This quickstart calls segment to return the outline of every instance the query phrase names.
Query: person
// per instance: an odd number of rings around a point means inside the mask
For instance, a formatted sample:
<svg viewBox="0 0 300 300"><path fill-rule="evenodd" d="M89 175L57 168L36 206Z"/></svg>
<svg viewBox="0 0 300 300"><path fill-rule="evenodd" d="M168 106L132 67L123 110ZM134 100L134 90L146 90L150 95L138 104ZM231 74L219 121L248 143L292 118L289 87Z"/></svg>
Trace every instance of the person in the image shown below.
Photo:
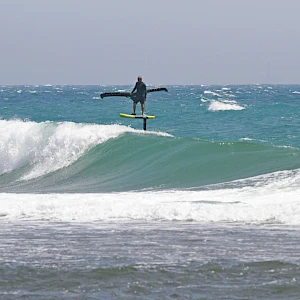
<svg viewBox="0 0 300 300"><path fill-rule="evenodd" d="M146 84L142 81L142 77L140 76L138 76L136 84L131 93L131 96L136 90L136 92L132 98L133 102L133 111L132 115L136 115L136 106L139 101L141 103L141 107L142 115L144 115L145 109L145 104L147 92L146 88Z"/></svg>

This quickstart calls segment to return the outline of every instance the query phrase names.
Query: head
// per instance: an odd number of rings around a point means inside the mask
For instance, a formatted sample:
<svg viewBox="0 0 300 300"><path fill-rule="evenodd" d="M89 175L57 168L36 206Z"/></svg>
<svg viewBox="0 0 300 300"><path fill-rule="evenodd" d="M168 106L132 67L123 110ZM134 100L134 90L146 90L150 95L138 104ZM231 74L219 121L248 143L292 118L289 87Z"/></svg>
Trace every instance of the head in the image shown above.
<svg viewBox="0 0 300 300"><path fill-rule="evenodd" d="M139 83L140 82L142 81L142 77L140 76L139 75L137 79Z"/></svg>

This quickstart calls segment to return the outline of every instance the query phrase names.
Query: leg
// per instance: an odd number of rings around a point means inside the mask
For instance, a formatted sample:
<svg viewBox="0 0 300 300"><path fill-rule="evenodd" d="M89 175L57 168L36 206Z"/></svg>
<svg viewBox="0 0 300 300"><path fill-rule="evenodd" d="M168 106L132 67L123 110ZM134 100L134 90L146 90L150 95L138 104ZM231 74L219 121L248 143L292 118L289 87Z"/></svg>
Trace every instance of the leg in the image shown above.
<svg viewBox="0 0 300 300"><path fill-rule="evenodd" d="M145 104L143 103L141 103L141 107L142 115L144 115L145 108Z"/></svg>
<svg viewBox="0 0 300 300"><path fill-rule="evenodd" d="M133 114L136 114L136 104L137 103L133 102Z"/></svg>

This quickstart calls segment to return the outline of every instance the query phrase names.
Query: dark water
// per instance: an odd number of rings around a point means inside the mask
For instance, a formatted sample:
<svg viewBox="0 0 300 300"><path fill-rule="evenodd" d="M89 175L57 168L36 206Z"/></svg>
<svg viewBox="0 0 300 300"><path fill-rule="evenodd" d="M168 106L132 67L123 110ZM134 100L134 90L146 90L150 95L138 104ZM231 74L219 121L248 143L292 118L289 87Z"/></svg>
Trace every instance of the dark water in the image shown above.
<svg viewBox="0 0 300 300"><path fill-rule="evenodd" d="M190 223L138 222L115 223L71 224L65 223L25 222L2 222L1 244L1 275L0 288L3 299L297 299L300 291L299 284L300 277L299 266L299 232L294 228L282 228L280 226L204 225Z"/></svg>

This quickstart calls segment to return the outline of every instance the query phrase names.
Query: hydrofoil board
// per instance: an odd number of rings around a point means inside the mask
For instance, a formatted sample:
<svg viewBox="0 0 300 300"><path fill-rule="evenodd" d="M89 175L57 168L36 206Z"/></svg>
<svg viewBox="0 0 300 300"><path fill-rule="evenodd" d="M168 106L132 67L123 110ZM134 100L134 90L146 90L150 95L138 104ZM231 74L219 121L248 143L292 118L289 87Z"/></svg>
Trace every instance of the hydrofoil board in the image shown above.
<svg viewBox="0 0 300 300"><path fill-rule="evenodd" d="M156 116L142 115L135 115L120 113L120 117L129 118L144 119L154 119L155 117Z"/></svg>

